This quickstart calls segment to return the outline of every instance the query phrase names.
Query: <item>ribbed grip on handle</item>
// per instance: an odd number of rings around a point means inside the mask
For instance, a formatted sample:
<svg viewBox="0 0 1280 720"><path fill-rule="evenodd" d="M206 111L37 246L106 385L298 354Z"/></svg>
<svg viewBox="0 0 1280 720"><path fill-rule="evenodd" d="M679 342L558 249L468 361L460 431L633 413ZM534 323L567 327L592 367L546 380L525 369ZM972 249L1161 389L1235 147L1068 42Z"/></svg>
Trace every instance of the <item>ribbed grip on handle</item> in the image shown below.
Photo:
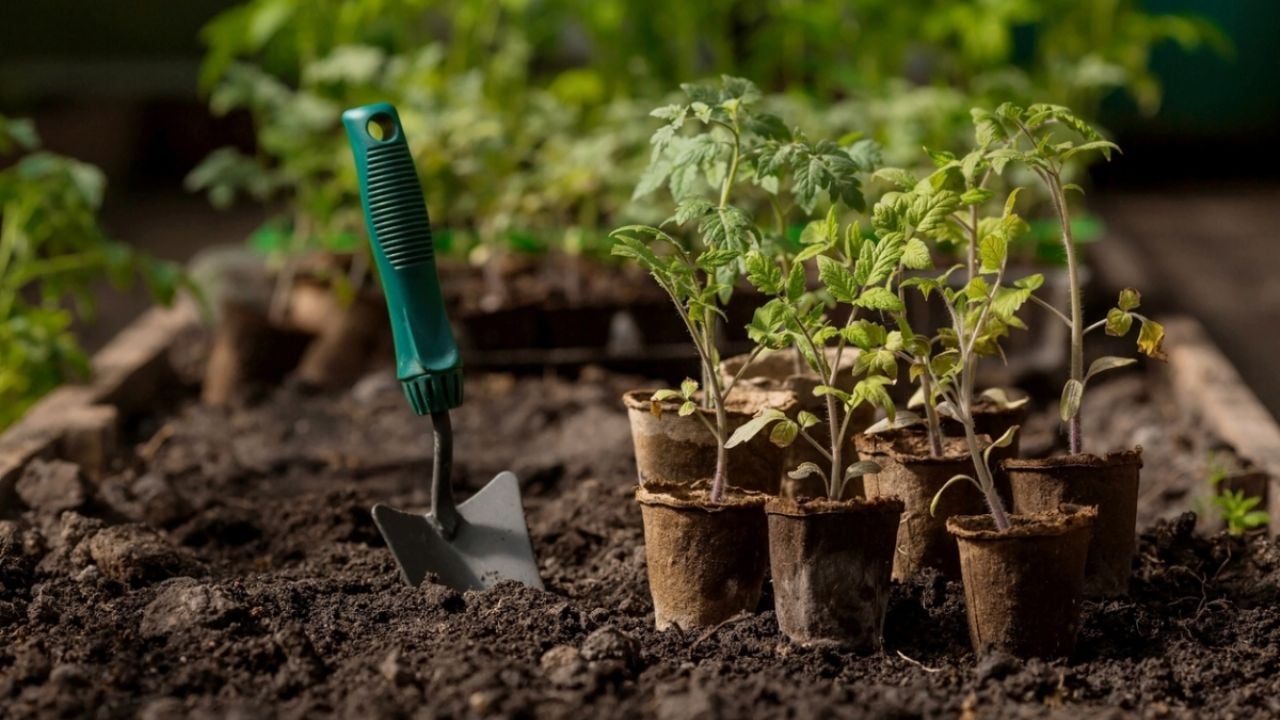
<svg viewBox="0 0 1280 720"><path fill-rule="evenodd" d="M388 103L380 103L345 111L343 119L355 161L370 242L387 301L397 356L397 373L406 396L415 412L422 416L451 409L462 403L462 374L460 358L448 322L436 268L429 217L410 151L396 109Z"/></svg>

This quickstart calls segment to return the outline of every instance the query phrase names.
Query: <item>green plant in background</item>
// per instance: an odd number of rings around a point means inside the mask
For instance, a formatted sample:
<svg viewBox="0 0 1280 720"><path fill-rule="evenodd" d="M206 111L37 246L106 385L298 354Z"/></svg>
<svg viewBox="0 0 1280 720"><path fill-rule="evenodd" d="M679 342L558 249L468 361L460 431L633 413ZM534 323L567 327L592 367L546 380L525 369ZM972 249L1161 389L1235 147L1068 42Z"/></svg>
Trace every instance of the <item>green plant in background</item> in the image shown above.
<svg viewBox="0 0 1280 720"><path fill-rule="evenodd" d="M1158 87L1146 68L1152 47L1169 39L1188 46L1221 40L1210 26L1194 19L1146 14L1131 0L1099 2L976 0L759 2L656 0L505 0L489 3L460 0L254 0L220 15L203 32L209 50L201 77L216 112L249 111L259 135L255 156L219 150L191 175L188 184L223 205L238 193L285 204L286 210L254 237L289 274L288 258L314 249L350 252L360 231L354 177L344 165L339 110L377 100L390 100L431 139L415 158L445 243L484 262L510 249L559 249L595 255L610 245L603 228L628 220L656 223L661 212L628 196L645 166L647 130L634 111L680 81L722 71L758 78L775 92L763 104L798 119L816 137L842 137L849 127L863 128L895 165L913 161L919 147L962 148L967 108L979 102L1035 97L1070 103L1092 118L1099 99L1115 89L1127 92L1148 108L1158 101ZM341 285L360 281L365 261L361 257Z"/></svg>
<svg viewBox="0 0 1280 720"><path fill-rule="evenodd" d="M121 289L140 276L155 299L168 304L179 288L187 286L186 278L175 264L149 258L107 239L97 219L106 183L100 171L93 166L39 149L40 141L31 121L0 116L0 159L18 158L0 173L0 428L14 422L40 397L68 379L87 376L90 365L72 330L73 313L83 319L91 318L94 311L93 289L105 278Z"/></svg>

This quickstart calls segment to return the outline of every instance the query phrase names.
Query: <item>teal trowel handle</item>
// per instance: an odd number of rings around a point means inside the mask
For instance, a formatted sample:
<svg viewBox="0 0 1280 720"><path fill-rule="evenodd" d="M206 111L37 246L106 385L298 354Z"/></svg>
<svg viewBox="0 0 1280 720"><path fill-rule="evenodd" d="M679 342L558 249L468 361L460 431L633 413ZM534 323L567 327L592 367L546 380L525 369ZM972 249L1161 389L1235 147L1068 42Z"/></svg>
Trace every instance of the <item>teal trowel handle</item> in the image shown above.
<svg viewBox="0 0 1280 720"><path fill-rule="evenodd" d="M462 403L462 373L459 355L448 321L436 267L430 223L419 180L396 109L391 104L381 103L347 110L342 116L356 165L368 232L389 310L397 359L397 376L414 411L420 415L442 413Z"/></svg>

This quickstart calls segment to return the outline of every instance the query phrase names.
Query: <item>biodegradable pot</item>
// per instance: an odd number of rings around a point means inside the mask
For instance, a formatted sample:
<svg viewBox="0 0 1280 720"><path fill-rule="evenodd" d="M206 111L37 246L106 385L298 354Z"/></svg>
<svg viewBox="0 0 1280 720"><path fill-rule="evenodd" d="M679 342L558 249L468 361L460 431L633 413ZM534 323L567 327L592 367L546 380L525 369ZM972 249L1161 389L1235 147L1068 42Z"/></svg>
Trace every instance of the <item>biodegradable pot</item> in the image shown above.
<svg viewBox="0 0 1280 720"><path fill-rule="evenodd" d="M754 612L759 602L768 562L768 529L764 511L765 495L728 490L721 504L710 504L707 490L682 487L649 488L642 486L636 490L636 498L641 507L644 531L646 564L657 629L664 630L674 626L684 629L721 623L743 612Z"/></svg>
<svg viewBox="0 0 1280 720"><path fill-rule="evenodd" d="M845 647L862 652L876 651L881 648L895 544L903 503L895 498L836 501L817 499L797 501L789 498L771 498L766 505L770 562L779 627L791 640L804 646L827 645Z"/></svg>
<svg viewBox="0 0 1280 720"><path fill-rule="evenodd" d="M750 354L737 355L721 362L721 373L726 383L742 372L735 394L742 388L791 391L795 396L798 409L813 413L824 421L807 431L825 447L830 445L830 430L826 422L828 415L825 398L813 395L814 388L826 382L804 366L797 368L794 351L763 352L749 364ZM829 472L830 462L803 438L799 438L788 448L784 467L788 472L805 462L812 462ZM785 496L799 498L818 498L826 496L826 488L821 478L814 475L800 480L784 477L782 491ZM846 467L859 459L852 437L870 425L874 418L875 407L863 405L855 410L849 424L850 436L843 450ZM860 350L846 347L841 355L835 386L850 392L856 383L852 370ZM861 480L853 479L845 486L845 497L856 497L862 494ZM835 348L826 348L828 361L834 364L836 357Z"/></svg>
<svg viewBox="0 0 1280 720"><path fill-rule="evenodd" d="M202 384L201 400L208 405L227 405L245 386L258 382L269 384L277 384L296 366L312 337L306 333L277 325L270 321L263 307L231 301L223 301L219 308L220 314Z"/></svg>
<svg viewBox="0 0 1280 720"><path fill-rule="evenodd" d="M1014 512L1025 514L1048 511L1064 503L1097 507L1098 514L1086 569L1085 593L1092 596L1113 596L1127 593L1135 545L1139 472L1142 466L1141 451L1139 447L1132 450L1111 453L1102 457L1090 454L1067 455L1043 459L1024 459L1006 460L1002 466L1010 484Z"/></svg>
<svg viewBox="0 0 1280 720"><path fill-rule="evenodd" d="M951 517L946 527L958 540L970 638L975 652L1002 651L1021 657L1063 657L1073 652L1080 623L1086 559L1096 515L1095 508L1066 505L1050 512L1010 516L1011 528L1004 532L996 531L991 515Z"/></svg>
<svg viewBox="0 0 1280 720"><path fill-rule="evenodd" d="M678 416L679 401L657 402L661 416L653 411L655 403L650 400L655 390L635 390L624 394L623 400L628 410L640 485L689 486L714 477L718 444L704 421L695 415ZM728 450L727 474L734 485L745 490L777 494L784 470L785 450L771 443L766 430L747 442ZM795 398L789 391L736 390L726 403L730 433L753 417L760 408L771 407L795 415ZM699 413L712 425L716 423L715 411L699 409Z"/></svg>
<svg viewBox="0 0 1280 720"><path fill-rule="evenodd" d="M924 432L906 429L872 435L855 436L859 451L863 458L877 462L882 467L880 472L863 476L867 498L898 497L905 505L898 531L893 566L893 578L902 582L924 568L933 568L950 579L960 578L959 558L955 539L946 531L945 520L952 515L975 515L988 511L982 493L970 483L956 483L941 496L935 514L930 514L930 506L936 494L950 478L958 474L976 475L965 441L958 438L945 438L943 456L936 458L930 456L928 438ZM985 435L978 439L984 449L991 441Z"/></svg>

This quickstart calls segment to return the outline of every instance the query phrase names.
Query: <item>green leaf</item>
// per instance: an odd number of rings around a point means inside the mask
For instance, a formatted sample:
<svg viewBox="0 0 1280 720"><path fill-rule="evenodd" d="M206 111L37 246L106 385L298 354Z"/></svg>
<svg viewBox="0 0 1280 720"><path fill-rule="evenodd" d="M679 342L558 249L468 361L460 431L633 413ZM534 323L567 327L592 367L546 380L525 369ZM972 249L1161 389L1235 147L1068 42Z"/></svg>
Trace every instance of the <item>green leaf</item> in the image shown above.
<svg viewBox="0 0 1280 720"><path fill-rule="evenodd" d="M980 490L982 489L980 485L975 479L968 475L962 474L957 474L949 479L935 494L930 502L929 511L931 517L935 516L938 504L944 492L950 488L955 482L967 481L971 483Z"/></svg>
<svg viewBox="0 0 1280 720"><path fill-rule="evenodd" d="M1162 325L1154 321L1142 318L1140 332L1137 342L1139 351L1150 358L1161 360L1167 360L1167 356L1162 347L1165 331Z"/></svg>
<svg viewBox="0 0 1280 720"><path fill-rule="evenodd" d="M752 419L740 426L731 436L725 444L725 448L731 448L750 440L767 426L781 420L786 420L785 414L775 409L770 408L763 411Z"/></svg>
<svg viewBox="0 0 1280 720"><path fill-rule="evenodd" d="M982 205L994 196L994 192L988 189L975 187L967 190L960 196L961 202L966 205Z"/></svg>
<svg viewBox="0 0 1280 720"><path fill-rule="evenodd" d="M928 246L921 240L917 238L911 238L904 246L901 258L902 265L909 269L918 270L929 269L933 267L932 258Z"/></svg>
<svg viewBox="0 0 1280 720"><path fill-rule="evenodd" d="M872 435L915 426L925 423L925 419L916 413L907 411L899 411L894 418L885 418L869 426L863 431L863 435Z"/></svg>
<svg viewBox="0 0 1280 720"><path fill-rule="evenodd" d="M819 385L814 388L813 393L814 397L823 397L829 395L833 396L847 404L853 399L851 394L845 391L835 387L827 385Z"/></svg>
<svg viewBox="0 0 1280 720"><path fill-rule="evenodd" d="M990 461L990 456L993 450L997 448L1003 448L1011 446L1018 430L1020 426L1014 425L1007 429L1002 435L983 451L983 460L989 467Z"/></svg>
<svg viewBox="0 0 1280 720"><path fill-rule="evenodd" d="M680 394L685 398L690 398L699 388L699 382L691 378L687 378L681 382Z"/></svg>
<svg viewBox="0 0 1280 720"><path fill-rule="evenodd" d="M990 400L1000 409L1015 409L1026 405L1029 401L1030 397L1023 397L1017 400L1013 400L1005 390L1001 388L988 388L980 393L980 397Z"/></svg>
<svg viewBox="0 0 1280 720"><path fill-rule="evenodd" d="M1138 361L1132 358L1124 358L1112 356L1105 356L1097 359L1092 362L1086 374L1084 381L1086 384L1096 375L1111 370L1126 367L1134 364Z"/></svg>
<svg viewBox="0 0 1280 720"><path fill-rule="evenodd" d="M786 292L787 299L793 301L798 300L806 292L807 286L807 277L803 265L797 263L792 265L787 279Z"/></svg>
<svg viewBox="0 0 1280 720"><path fill-rule="evenodd" d="M1060 404L1060 414L1063 422L1067 422L1077 415L1079 411L1084 389L1084 384L1074 379L1069 379L1064 386Z"/></svg>
<svg viewBox="0 0 1280 720"><path fill-rule="evenodd" d="M887 331L882 325L868 320L859 320L842 329L842 335L846 341L864 351L883 345L886 339Z"/></svg>
<svg viewBox="0 0 1280 720"><path fill-rule="evenodd" d="M1088 142L1074 146L1061 155L1061 159L1065 161L1078 154L1086 152L1097 151L1101 153L1106 160L1110 160L1112 151L1119 151L1119 146L1112 142L1103 140Z"/></svg>
<svg viewBox="0 0 1280 720"><path fill-rule="evenodd" d="M858 284L852 272L841 263L827 256L820 256L817 260L820 280L835 299L840 302L851 303L857 298Z"/></svg>
<svg viewBox="0 0 1280 720"><path fill-rule="evenodd" d="M1119 309L1127 312L1135 310L1140 307L1141 299L1141 295L1136 289L1130 288L1125 288L1120 293L1117 305Z"/></svg>
<svg viewBox="0 0 1280 720"><path fill-rule="evenodd" d="M878 463L868 460L861 460L851 464L846 468L844 476L846 481L847 480L869 474L876 474L882 471L882 467Z"/></svg>
<svg viewBox="0 0 1280 720"><path fill-rule="evenodd" d="M999 232L995 232L986 235L981 238L979 245L980 272L993 273L999 272L1007 260L1008 242L1004 234Z"/></svg>
<svg viewBox="0 0 1280 720"><path fill-rule="evenodd" d="M1029 290L1033 292L1041 287L1044 282L1044 274L1036 273L1014 281L1015 287Z"/></svg>
<svg viewBox="0 0 1280 720"><path fill-rule="evenodd" d="M916 185L917 181L912 173L904 169L891 167L889 168L882 168L876 171L872 174L872 178L883 181L901 190L909 190Z"/></svg>
<svg viewBox="0 0 1280 720"><path fill-rule="evenodd" d="M803 462L793 470L787 473L789 478L797 480L801 480L816 474L826 482L827 478L825 471L815 463L811 462Z"/></svg>
<svg viewBox="0 0 1280 720"><path fill-rule="evenodd" d="M770 441L775 445L779 447L788 447L794 442L798 435L799 427L796 422L789 420L784 420L777 423L773 428L770 434Z"/></svg>
<svg viewBox="0 0 1280 720"><path fill-rule="evenodd" d="M679 407L678 414L683 417L691 415L697 411L697 404L692 401L686 401Z"/></svg>
<svg viewBox="0 0 1280 720"><path fill-rule="evenodd" d="M679 398L683 397L680 392L672 389L663 389L655 392L651 397L651 401L660 402Z"/></svg>
<svg viewBox="0 0 1280 720"><path fill-rule="evenodd" d="M807 429L820 423L820 419L814 414L808 411L803 411L803 410L798 413L797 420L801 428Z"/></svg>
<svg viewBox="0 0 1280 720"><path fill-rule="evenodd" d="M898 296L886 288L877 286L869 288L862 292L854 302L857 306L869 309L896 312L903 310L903 304Z"/></svg>
<svg viewBox="0 0 1280 720"><path fill-rule="evenodd" d="M890 383L890 379L882 376L870 376L861 380L855 385L854 392L851 399L854 406L863 402L885 410L887 416L891 419L896 416L896 408L893 401L884 386Z"/></svg>
<svg viewBox="0 0 1280 720"><path fill-rule="evenodd" d="M776 295L782 290L782 270L776 262L757 251L751 251L745 257L744 261L748 282L763 294L768 295Z"/></svg>
<svg viewBox="0 0 1280 720"><path fill-rule="evenodd" d="M1106 334L1110 336L1121 337L1127 335L1132 326L1133 316L1119 308L1112 308L1107 313L1105 329Z"/></svg>

